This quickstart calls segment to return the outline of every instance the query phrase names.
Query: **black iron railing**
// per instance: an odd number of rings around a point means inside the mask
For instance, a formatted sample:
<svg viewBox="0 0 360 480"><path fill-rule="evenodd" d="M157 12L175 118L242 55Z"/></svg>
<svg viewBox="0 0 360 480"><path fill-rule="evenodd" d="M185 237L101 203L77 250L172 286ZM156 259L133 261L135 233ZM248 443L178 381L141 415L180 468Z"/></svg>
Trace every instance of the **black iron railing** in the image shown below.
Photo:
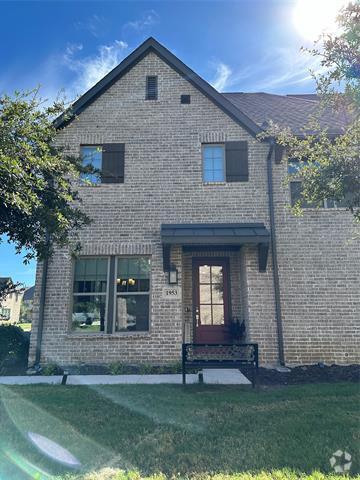
<svg viewBox="0 0 360 480"><path fill-rule="evenodd" d="M250 370L252 378L252 385L255 386L258 367L258 344L253 343L241 344L206 344L184 343L182 346L182 374L183 384L186 384L186 377L187 369L192 368L235 368L240 370L245 367L247 374L248 366Z"/></svg>

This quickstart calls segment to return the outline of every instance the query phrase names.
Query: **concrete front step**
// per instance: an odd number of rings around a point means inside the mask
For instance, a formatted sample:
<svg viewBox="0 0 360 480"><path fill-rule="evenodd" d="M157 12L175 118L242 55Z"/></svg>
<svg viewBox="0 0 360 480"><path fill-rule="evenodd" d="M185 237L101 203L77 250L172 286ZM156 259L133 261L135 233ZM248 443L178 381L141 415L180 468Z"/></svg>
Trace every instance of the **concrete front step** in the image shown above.
<svg viewBox="0 0 360 480"><path fill-rule="evenodd" d="M215 384L232 385L236 384L247 385L251 385L250 380L237 369L202 369L203 382L206 384Z"/></svg>

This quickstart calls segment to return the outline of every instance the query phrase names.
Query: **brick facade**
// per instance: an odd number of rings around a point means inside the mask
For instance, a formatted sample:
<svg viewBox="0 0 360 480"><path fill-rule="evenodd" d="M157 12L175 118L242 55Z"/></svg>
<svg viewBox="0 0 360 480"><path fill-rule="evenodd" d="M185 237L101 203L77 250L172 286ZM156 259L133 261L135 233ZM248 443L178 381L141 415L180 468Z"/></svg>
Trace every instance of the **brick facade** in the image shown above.
<svg viewBox="0 0 360 480"><path fill-rule="evenodd" d="M160 227L162 223L219 223L262 222L269 228L266 158L269 146L258 141L154 53L149 53L91 104L74 120L58 133L58 141L71 153L78 154L81 144L125 143L125 183L80 187L84 208L94 221L81 232L82 255L150 255L152 260L151 283L151 325L148 333L132 332L110 334L98 333L70 333L73 263L68 250L57 250L49 265L41 355L41 363L55 362L60 364L124 362L160 364L179 361L184 332L187 340L192 338L191 303L191 254L182 252L181 247L173 248L171 262L177 266L182 299L168 300L163 298L162 291L168 286L167 276L163 271ZM288 188L281 183L287 169L285 163L274 166L276 221L286 363L311 363L319 361L349 363L359 361L358 326L360 315L360 261L358 244L348 244L351 234L351 216L342 210L307 211L302 218L295 218L288 211ZM238 252L205 253L210 255L230 257L231 292L233 313L246 319L248 339L259 343L261 364L274 364L278 362L278 348L271 255L266 273L259 273L256 247L245 246ZM249 148L249 181L240 183L203 184L201 143L247 140ZM34 306L34 318L29 361L33 362L35 358L41 271L41 264L38 268ZM158 75L158 101L144 101L146 75ZM180 104L180 94L191 94L191 104Z"/></svg>

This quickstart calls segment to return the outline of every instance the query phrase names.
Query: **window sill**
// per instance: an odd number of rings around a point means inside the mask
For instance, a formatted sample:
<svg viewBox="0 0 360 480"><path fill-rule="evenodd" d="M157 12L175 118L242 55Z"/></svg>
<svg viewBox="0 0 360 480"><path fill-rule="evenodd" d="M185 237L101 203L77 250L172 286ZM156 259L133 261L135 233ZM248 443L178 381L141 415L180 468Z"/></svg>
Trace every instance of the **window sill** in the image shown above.
<svg viewBox="0 0 360 480"><path fill-rule="evenodd" d="M227 182L223 181L219 182L203 182L203 185L206 186L223 186L227 185Z"/></svg>
<svg viewBox="0 0 360 480"><path fill-rule="evenodd" d="M117 332L113 333L95 332L84 333L82 332L73 332L67 333L66 338L72 339L95 338L110 338L133 337L140 337L138 336L149 337L150 335L150 331L145 331L139 332L135 331L129 332Z"/></svg>

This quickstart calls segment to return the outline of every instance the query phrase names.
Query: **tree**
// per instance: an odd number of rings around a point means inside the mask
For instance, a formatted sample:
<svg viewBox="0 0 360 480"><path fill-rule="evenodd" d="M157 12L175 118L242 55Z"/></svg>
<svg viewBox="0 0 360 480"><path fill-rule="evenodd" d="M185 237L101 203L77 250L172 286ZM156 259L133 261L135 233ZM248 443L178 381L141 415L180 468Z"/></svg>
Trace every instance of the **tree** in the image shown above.
<svg viewBox="0 0 360 480"><path fill-rule="evenodd" d="M319 205L325 199L333 199L341 203L353 213L356 220L360 223L360 2L350 3L342 9L337 19L340 33L323 35L315 44L314 49L302 49L320 59L322 74L313 74L316 84L319 101L314 111L309 117L308 123L302 129L301 135L297 135L282 126L271 123L265 134L276 139L276 142L286 148L288 156L298 162L297 172L293 175L302 182L302 199L294 207L294 213L302 214L301 205L303 201ZM332 135L325 120L330 117L335 118L343 123L343 128L339 135Z"/></svg>
<svg viewBox="0 0 360 480"><path fill-rule="evenodd" d="M14 96L4 95L0 97L0 241L8 241L14 243L17 253L21 253L24 248L27 252L24 256L24 264L33 258L43 260L52 254L54 246L77 245L76 232L91 221L80 207L81 201L76 187L79 176L83 173L89 172L91 168L82 166L81 158L67 155L64 149L55 146L56 129L52 120L65 111L63 102L56 102L50 106L45 106L38 96L38 89L30 92L16 92ZM7 295L3 288L2 296ZM13 289L15 284L7 286Z"/></svg>

